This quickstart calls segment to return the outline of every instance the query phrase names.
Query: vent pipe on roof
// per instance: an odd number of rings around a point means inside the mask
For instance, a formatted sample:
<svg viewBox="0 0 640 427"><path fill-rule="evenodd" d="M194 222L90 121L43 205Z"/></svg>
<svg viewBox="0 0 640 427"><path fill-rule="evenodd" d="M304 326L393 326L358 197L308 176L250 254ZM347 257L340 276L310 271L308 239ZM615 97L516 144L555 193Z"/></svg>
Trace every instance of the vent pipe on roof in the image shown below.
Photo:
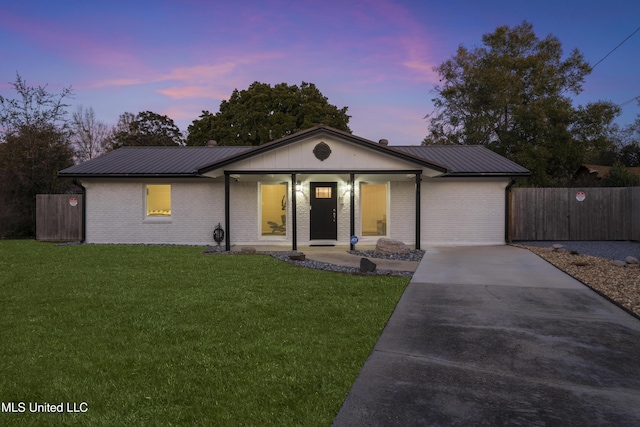
<svg viewBox="0 0 640 427"><path fill-rule="evenodd" d="M379 145L388 146L388 140L386 139L380 139L379 141Z"/></svg>
<svg viewBox="0 0 640 427"><path fill-rule="evenodd" d="M217 146L217 141L215 140L209 140L206 145L208 147L212 147Z"/></svg>

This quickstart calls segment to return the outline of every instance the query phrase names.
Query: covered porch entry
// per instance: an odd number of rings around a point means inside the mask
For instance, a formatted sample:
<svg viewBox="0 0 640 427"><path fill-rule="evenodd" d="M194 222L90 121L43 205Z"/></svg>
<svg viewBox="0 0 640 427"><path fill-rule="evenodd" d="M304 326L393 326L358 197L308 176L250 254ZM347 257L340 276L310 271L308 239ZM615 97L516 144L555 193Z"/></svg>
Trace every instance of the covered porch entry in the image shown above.
<svg viewBox="0 0 640 427"><path fill-rule="evenodd" d="M422 170L373 171L369 170L348 172L342 171L306 171L302 170L286 173L279 171L225 171L225 247L228 252L233 244L245 244L235 240L231 231L240 219L229 210L235 198L243 195L234 195L232 182L252 183L257 189L258 244L289 246L295 251L300 243L309 246L324 246L347 245L352 249L357 241L363 244L374 244L379 237L393 237L392 228L395 221L405 227L408 219L413 223L412 236L404 240L414 240L416 249L420 249L420 190ZM402 203L404 211L408 207L414 211L412 218L393 216L392 203Z"/></svg>

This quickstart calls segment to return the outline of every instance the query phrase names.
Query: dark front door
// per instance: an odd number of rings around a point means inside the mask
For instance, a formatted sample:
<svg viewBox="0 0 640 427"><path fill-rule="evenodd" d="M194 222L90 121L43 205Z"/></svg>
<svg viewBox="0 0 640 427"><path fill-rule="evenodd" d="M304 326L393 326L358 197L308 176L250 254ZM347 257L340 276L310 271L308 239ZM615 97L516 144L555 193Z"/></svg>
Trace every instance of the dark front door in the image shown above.
<svg viewBox="0 0 640 427"><path fill-rule="evenodd" d="M310 239L326 239L337 240L337 183L333 182L310 182L310 189L311 194L310 201Z"/></svg>

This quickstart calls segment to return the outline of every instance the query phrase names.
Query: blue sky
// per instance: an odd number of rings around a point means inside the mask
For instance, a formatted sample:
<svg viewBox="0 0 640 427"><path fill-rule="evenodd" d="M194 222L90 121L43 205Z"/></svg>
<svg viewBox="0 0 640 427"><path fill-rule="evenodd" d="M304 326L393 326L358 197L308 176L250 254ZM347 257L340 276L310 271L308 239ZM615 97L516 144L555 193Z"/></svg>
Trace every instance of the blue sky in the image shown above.
<svg viewBox="0 0 640 427"><path fill-rule="evenodd" d="M229 97L234 88L245 89L253 82L299 84L303 81L314 83L333 105L349 107L351 129L356 135L376 141L386 137L393 144L419 144L429 130L424 116L432 111L433 86L439 82L432 68L454 55L459 44L470 48L481 45L481 35L492 32L500 25L516 26L526 19L540 38L552 34L560 39L566 54L576 47L593 65L640 26L640 2L632 0L601 2L569 1L473 1L309 0L287 1L283 0L83 1L0 1L0 95L15 97L9 85L18 73L31 85L47 85L51 93L72 85L75 95L72 104L93 108L99 119L113 126L122 112L152 111L170 116L183 131L204 110L217 112L221 101ZM586 80L583 93L573 98L576 106L603 99L619 104L640 96L640 31L597 66ZM637 101L624 105L619 124L632 123L640 112Z"/></svg>

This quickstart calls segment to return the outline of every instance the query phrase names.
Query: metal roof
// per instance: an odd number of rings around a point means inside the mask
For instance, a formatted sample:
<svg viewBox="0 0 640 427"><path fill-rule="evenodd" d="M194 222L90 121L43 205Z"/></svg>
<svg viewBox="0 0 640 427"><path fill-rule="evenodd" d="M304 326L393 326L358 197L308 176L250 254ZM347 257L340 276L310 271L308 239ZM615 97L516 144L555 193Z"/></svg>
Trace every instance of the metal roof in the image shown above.
<svg viewBox="0 0 640 427"><path fill-rule="evenodd" d="M249 146L190 147L166 147L122 147L96 158L68 168L59 172L59 176L64 177L110 176L199 176L198 169L203 165L218 162L228 158L236 156L255 147Z"/></svg>
<svg viewBox="0 0 640 427"><path fill-rule="evenodd" d="M525 168L482 146L451 145L447 146L386 146L325 126L318 126L261 146L169 147L123 147L86 162L70 167L59 172L59 177L124 177L133 176L156 177L197 177L210 170L231 165L235 162L303 139L312 134L326 133L375 150L383 154L393 156L444 172L446 176L526 176L531 173Z"/></svg>
<svg viewBox="0 0 640 427"><path fill-rule="evenodd" d="M390 146L389 148L394 149L424 160L445 165L451 170L447 176L511 175L529 175L530 171L514 162L482 146L476 145L435 145L433 146Z"/></svg>

